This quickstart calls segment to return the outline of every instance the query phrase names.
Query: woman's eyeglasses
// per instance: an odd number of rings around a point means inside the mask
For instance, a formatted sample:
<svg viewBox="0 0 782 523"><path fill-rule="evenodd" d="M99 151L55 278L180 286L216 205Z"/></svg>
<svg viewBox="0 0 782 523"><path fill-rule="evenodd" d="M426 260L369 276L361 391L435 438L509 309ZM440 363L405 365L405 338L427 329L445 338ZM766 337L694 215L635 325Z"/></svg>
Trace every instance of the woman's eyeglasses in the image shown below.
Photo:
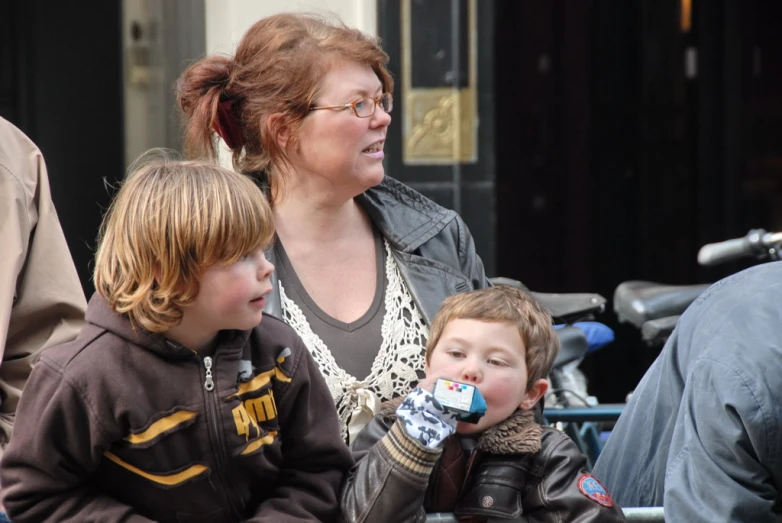
<svg viewBox="0 0 782 523"><path fill-rule="evenodd" d="M372 116L375 112L378 105L387 113L391 113L393 106L393 98L391 93L384 93L376 98L366 97L360 98L352 102L346 104L333 106L315 106L310 108L310 111L325 109L340 110L351 108L356 116L360 118L366 118Z"/></svg>

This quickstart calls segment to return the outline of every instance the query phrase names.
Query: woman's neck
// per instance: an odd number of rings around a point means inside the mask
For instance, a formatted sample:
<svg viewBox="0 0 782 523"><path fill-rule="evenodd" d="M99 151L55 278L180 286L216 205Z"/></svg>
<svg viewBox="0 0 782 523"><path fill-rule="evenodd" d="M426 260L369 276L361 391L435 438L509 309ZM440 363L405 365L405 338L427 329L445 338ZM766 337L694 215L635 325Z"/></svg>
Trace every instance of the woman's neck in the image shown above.
<svg viewBox="0 0 782 523"><path fill-rule="evenodd" d="M286 250L295 244L299 245L322 246L352 238L371 230L371 225L367 216L356 201L351 198L346 201L330 201L323 197L313 197L297 191L289 191L285 197L275 201L273 208L276 230L279 237L286 246Z"/></svg>

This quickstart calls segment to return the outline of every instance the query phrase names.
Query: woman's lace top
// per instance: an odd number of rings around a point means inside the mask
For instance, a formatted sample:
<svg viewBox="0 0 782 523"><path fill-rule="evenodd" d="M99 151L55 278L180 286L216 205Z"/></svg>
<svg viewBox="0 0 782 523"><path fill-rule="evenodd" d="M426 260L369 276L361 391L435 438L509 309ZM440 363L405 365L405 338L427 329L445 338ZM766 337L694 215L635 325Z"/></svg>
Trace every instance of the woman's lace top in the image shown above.
<svg viewBox="0 0 782 523"><path fill-rule="evenodd" d="M385 296L385 314L382 324L382 343L372 365L370 373L364 380L359 380L338 366L331 352L318 335L314 333L298 305L288 298L280 282L280 291L283 318L300 336L311 353L325 379L336 406L343 438L348 441L348 424L352 416L368 406L375 413L378 403L409 393L411 386L423 377L425 362L424 355L428 329L402 278L387 241L384 240L386 255L385 271L388 283ZM362 416L364 424L369 421L369 416Z"/></svg>

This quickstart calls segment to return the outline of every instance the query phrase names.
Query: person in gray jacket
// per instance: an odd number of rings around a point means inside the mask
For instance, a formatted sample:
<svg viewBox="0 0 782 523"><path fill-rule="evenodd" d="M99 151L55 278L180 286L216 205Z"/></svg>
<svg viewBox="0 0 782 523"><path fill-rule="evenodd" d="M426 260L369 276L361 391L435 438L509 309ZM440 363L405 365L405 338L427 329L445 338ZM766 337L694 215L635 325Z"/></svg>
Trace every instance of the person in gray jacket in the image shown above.
<svg viewBox="0 0 782 523"><path fill-rule="evenodd" d="M218 157L216 132L231 151L235 169L258 179L266 189L275 215L277 239L267 255L277 268L274 282L277 298L268 302L266 311L284 319L302 337L324 374L339 414L343 438L352 439L377 411L381 402L407 394L423 375L425 346L430 321L444 299L457 292L487 287L488 283L469 230L455 212L443 208L405 185L384 175L384 146L393 107L393 80L386 67L388 57L375 38L336 21L303 13L283 13L260 20L245 33L233 56L213 55L194 63L179 79L177 91L185 122L185 148L191 156Z"/></svg>
<svg viewBox="0 0 782 523"><path fill-rule="evenodd" d="M715 283L688 308L659 356L638 385L612 433L594 468L595 473L623 506L664 506L666 521L709 522L725 521L762 523L779 521L782 510L782 366L782 261L754 267Z"/></svg>

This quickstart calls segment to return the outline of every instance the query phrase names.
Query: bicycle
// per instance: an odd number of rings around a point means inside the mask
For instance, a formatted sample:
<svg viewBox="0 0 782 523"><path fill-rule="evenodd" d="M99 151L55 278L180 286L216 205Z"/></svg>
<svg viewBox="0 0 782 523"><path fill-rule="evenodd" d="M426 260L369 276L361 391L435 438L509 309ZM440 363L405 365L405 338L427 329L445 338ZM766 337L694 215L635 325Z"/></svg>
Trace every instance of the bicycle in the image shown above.
<svg viewBox="0 0 782 523"><path fill-rule="evenodd" d="M640 330L643 341L652 347L661 347L673 331L679 317L686 309L711 284L681 285L673 285L637 280L622 282L616 289L613 298L614 309L620 321L630 323ZM763 229L752 229L743 237L704 245L699 251L697 259L700 266L713 266L748 257L753 257L761 261L774 261L782 259L782 232L768 232Z"/></svg>

